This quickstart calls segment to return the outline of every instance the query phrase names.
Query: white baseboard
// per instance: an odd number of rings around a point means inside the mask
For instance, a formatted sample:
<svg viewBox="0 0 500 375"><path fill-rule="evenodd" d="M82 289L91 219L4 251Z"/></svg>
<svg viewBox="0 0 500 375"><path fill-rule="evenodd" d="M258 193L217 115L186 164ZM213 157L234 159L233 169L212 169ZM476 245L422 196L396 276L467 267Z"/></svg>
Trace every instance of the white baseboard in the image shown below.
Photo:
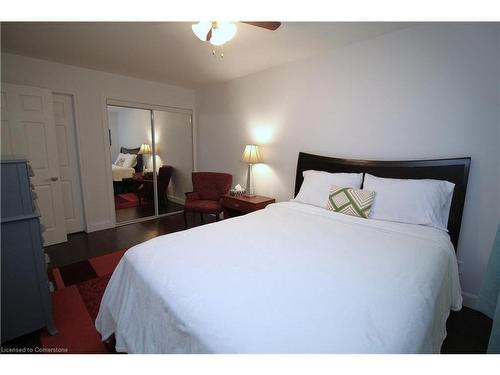
<svg viewBox="0 0 500 375"><path fill-rule="evenodd" d="M477 302L478 296L474 294L462 291L463 303L464 306L474 309L476 308L476 304Z"/></svg>
<svg viewBox="0 0 500 375"><path fill-rule="evenodd" d="M177 197L176 197L172 195L168 195L167 197L169 201L183 205L184 205L185 202L184 199Z"/></svg>
<svg viewBox="0 0 500 375"><path fill-rule="evenodd" d="M86 232L89 233L107 229L113 228L116 226L110 221L102 221L104 222L94 223L88 223Z"/></svg>

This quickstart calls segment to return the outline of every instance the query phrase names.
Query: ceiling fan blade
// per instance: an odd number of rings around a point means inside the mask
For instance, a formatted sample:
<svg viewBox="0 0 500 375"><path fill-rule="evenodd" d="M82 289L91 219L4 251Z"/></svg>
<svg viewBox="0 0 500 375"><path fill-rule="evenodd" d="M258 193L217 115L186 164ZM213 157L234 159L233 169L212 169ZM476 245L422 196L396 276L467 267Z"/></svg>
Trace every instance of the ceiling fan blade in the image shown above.
<svg viewBox="0 0 500 375"><path fill-rule="evenodd" d="M281 26L281 22L276 22L268 21L270 22L262 21L240 21L243 23L247 24L266 29L274 31L275 30Z"/></svg>
<svg viewBox="0 0 500 375"><path fill-rule="evenodd" d="M212 29L211 27L207 34L206 39L206 41L210 41L212 36Z"/></svg>

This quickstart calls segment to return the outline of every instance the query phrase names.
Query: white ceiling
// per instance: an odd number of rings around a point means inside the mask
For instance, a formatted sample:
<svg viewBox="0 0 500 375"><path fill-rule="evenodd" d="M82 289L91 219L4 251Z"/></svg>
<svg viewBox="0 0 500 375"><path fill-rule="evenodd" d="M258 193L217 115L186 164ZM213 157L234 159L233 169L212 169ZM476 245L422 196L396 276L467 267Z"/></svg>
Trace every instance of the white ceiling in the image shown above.
<svg viewBox="0 0 500 375"><path fill-rule="evenodd" d="M212 56L210 44L199 41L191 31L191 22L113 23L44 23L2 23L1 34L1 47L3 51L119 74L150 80L190 87L232 79L288 62L308 57L322 52L398 30L413 25L408 23L329 23L287 22L274 32L241 23L237 24L238 30L235 38L224 46L224 59Z"/></svg>

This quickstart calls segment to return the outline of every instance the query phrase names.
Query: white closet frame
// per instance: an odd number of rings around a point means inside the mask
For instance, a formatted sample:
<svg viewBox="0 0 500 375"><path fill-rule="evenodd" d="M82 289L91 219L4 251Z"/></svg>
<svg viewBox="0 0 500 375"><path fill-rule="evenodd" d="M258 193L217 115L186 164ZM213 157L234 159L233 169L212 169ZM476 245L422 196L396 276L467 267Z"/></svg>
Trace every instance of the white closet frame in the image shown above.
<svg viewBox="0 0 500 375"><path fill-rule="evenodd" d="M106 98L104 102L103 130L104 144L104 151L106 156L106 160L109 166L106 170L108 185L108 208L115 227L135 223L141 222L178 214L178 212L172 212L163 214L159 214L158 204L157 189L154 189L155 200L155 216L150 216L122 222L117 222L114 200L112 176L111 171L111 153L109 145L109 129L108 106L116 106L136 109L151 110L152 138L152 144L154 154L155 152L155 138L154 129L155 125L154 118L154 110L179 113L189 114L191 123L191 134L193 154L192 157L192 170L197 171L196 154L196 140L195 136L197 133L193 119L193 110L190 109L152 104L137 102L126 100L110 98ZM153 158L153 170L156 170L156 158ZM153 177L155 187L157 183L156 176L154 172Z"/></svg>

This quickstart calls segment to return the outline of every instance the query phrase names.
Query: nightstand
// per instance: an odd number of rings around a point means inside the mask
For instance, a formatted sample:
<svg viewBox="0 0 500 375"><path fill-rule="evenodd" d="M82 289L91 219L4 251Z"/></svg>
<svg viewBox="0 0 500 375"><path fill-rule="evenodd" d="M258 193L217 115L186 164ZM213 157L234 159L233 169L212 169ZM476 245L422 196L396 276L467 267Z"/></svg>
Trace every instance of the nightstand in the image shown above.
<svg viewBox="0 0 500 375"><path fill-rule="evenodd" d="M263 196L255 196L251 197L239 196L232 196L227 194L222 196L222 205L224 214L224 218L228 218L241 215L261 209L265 208L268 204L275 203L275 199Z"/></svg>

